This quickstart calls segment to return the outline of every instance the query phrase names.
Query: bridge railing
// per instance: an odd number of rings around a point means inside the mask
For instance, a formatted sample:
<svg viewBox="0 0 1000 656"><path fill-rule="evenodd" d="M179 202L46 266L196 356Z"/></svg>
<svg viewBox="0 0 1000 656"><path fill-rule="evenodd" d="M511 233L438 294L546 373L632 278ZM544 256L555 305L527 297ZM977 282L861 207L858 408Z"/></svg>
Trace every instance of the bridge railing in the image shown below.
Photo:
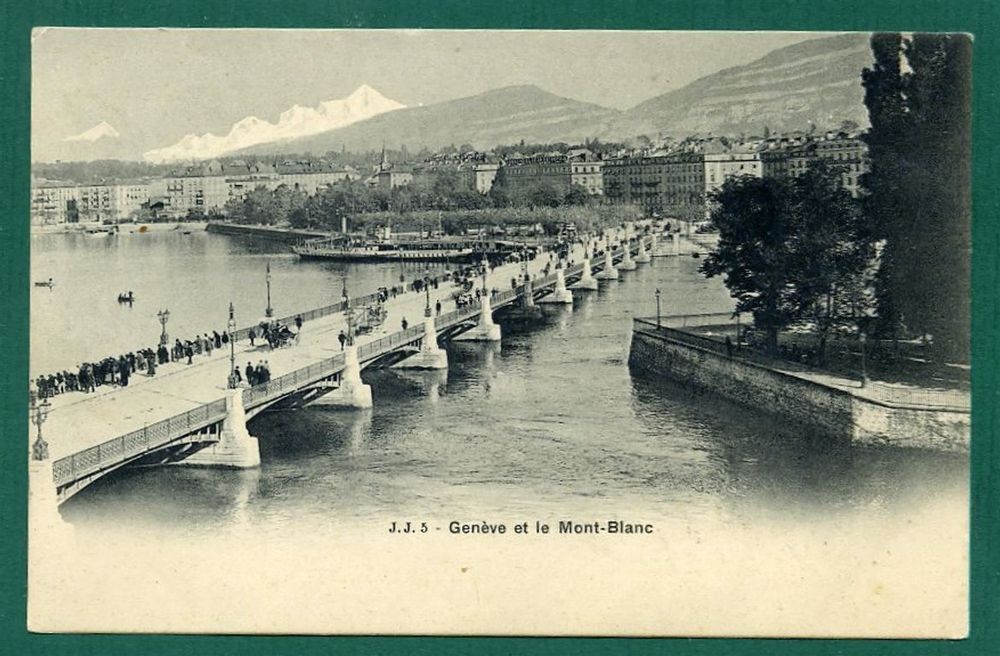
<svg viewBox="0 0 1000 656"><path fill-rule="evenodd" d="M327 377L343 368L345 363L343 353L296 370L268 381L243 390L243 403L245 408L251 408L272 399L281 397L306 385Z"/></svg>
<svg viewBox="0 0 1000 656"><path fill-rule="evenodd" d="M58 488L81 478L127 461L158 448L178 437L195 431L224 419L227 411L225 399L220 399L123 435L104 442L53 462L53 479Z"/></svg>

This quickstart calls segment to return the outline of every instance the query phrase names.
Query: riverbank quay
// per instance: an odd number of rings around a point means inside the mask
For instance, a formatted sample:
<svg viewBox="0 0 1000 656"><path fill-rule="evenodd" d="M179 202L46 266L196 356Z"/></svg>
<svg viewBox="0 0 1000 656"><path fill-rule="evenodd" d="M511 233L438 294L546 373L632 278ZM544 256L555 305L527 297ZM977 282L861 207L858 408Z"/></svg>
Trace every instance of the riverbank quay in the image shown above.
<svg viewBox="0 0 1000 656"><path fill-rule="evenodd" d="M72 234L84 234L95 231L100 231L110 234L129 234L136 233L140 234L158 232L181 231L195 232L205 230L208 223L201 221L182 222L178 221L169 221L167 222L141 222L129 223L125 222L108 224L94 223L65 223L49 225L32 225L31 230L31 235Z"/></svg>
<svg viewBox="0 0 1000 656"><path fill-rule="evenodd" d="M214 221L208 223L205 229L208 233L236 236L246 236L294 244L298 243L304 240L329 237L330 233L321 231L281 228L259 225L245 225Z"/></svg>
<svg viewBox="0 0 1000 656"><path fill-rule="evenodd" d="M688 316L677 322L673 317L634 318L629 366L687 385L700 394L716 395L796 424L809 427L830 438L861 444L884 445L968 453L970 441L970 400L968 391L891 384L860 380L763 356L694 330L712 323L727 324L729 315L702 315L699 321Z"/></svg>

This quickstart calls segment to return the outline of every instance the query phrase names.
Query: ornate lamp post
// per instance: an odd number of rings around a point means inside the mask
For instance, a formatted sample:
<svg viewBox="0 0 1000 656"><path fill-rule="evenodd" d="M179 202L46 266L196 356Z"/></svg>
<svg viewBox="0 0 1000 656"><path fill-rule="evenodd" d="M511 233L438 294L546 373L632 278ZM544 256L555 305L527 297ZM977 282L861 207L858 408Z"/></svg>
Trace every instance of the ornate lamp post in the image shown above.
<svg viewBox="0 0 1000 656"><path fill-rule="evenodd" d="M861 331L859 338L860 338L861 354L862 372L861 387L864 388L867 384L868 379L867 374L866 351L866 343L867 339L865 331Z"/></svg>
<svg viewBox="0 0 1000 656"><path fill-rule="evenodd" d="M267 298L267 306L265 312L265 316L269 318L273 317L273 309L271 305L271 273L270 262L268 261L266 265L266 276Z"/></svg>
<svg viewBox="0 0 1000 656"><path fill-rule="evenodd" d="M43 399L39 404L38 399L38 391L32 386L29 391L29 415L31 423L37 427L36 439L32 445L32 460L41 462L47 460L49 456L48 446L42 435L42 424L46 421L51 405L47 399Z"/></svg>
<svg viewBox="0 0 1000 656"><path fill-rule="evenodd" d="M487 277L489 269L489 262L487 257L484 252L482 263L482 285L483 283L482 291L484 296L488 293L487 288Z"/></svg>
<svg viewBox="0 0 1000 656"><path fill-rule="evenodd" d="M161 346L166 346L168 342L168 335L166 329L166 325L170 315L169 309L165 309L158 312L157 316L161 324L161 333L159 342Z"/></svg>
<svg viewBox="0 0 1000 656"><path fill-rule="evenodd" d="M354 344L354 311L352 307L348 306L345 311L345 317L347 324L347 338L346 343L349 347Z"/></svg>
<svg viewBox="0 0 1000 656"><path fill-rule="evenodd" d="M656 306L657 328L661 328L661 303L660 305L661 292L659 288L655 289Z"/></svg>
<svg viewBox="0 0 1000 656"><path fill-rule="evenodd" d="M228 379L228 387L233 390L238 386L238 382L235 371L235 335L237 328L234 313L234 307L232 302L229 303L229 317L227 325L230 337L229 341L230 345L230 373Z"/></svg>
<svg viewBox="0 0 1000 656"><path fill-rule="evenodd" d="M426 271L424 278L425 300L425 307L424 316L428 318L432 316L431 312L430 299L430 280L429 271Z"/></svg>

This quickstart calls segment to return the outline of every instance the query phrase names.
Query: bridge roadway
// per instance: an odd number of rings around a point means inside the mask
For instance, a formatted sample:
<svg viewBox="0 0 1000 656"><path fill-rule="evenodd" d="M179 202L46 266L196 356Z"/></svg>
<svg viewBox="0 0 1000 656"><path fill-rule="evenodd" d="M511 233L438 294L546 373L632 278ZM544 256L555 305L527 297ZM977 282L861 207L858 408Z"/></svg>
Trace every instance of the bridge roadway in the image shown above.
<svg viewBox="0 0 1000 656"><path fill-rule="evenodd" d="M134 460L179 444L207 443L219 439L213 432L227 416L226 385L230 364L228 347L195 357L191 366L182 361L161 365L153 378L138 374L130 378L128 387L102 386L94 393L68 393L51 398L52 408L44 427L53 465L53 477L61 501L109 471ZM267 361L271 374L271 382L243 390L242 399L248 418L274 403L311 387L334 388L346 363L337 336L347 323L339 305L324 310L301 313L305 320L298 344L271 350L267 345L250 347L246 328L236 333L236 364L244 369L247 362ZM394 352L419 344L424 336L425 293L408 291L386 302L388 317L379 331L355 337L359 362L364 366ZM459 310L454 302L455 283L447 282L430 291L430 306L442 302L442 315L434 319L436 332L459 332L473 325L481 312L478 303ZM524 288L511 289L511 280L523 271L521 262L498 266L487 275L487 288L501 290L491 300L493 310L518 301ZM544 252L527 264L536 297L554 288L557 274L541 275L550 258ZM580 277L585 247L575 243L570 254L571 265L564 272L569 279ZM604 258L596 257L591 261L592 271L602 270ZM613 251L616 263L624 255L621 249ZM369 297L351 301L355 309ZM404 316L411 327L399 330ZM611 239L623 236L616 230Z"/></svg>

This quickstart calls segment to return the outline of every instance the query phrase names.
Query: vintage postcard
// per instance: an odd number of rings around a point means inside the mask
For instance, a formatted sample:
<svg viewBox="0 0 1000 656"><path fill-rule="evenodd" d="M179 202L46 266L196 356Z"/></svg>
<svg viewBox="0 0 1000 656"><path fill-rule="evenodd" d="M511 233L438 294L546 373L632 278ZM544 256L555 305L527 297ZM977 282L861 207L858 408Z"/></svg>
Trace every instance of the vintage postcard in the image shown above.
<svg viewBox="0 0 1000 656"><path fill-rule="evenodd" d="M961 638L967 634L969 573L971 36L925 33L123 29L38 28L32 34L31 181L30 349L25 452L30 471L28 628L34 632Z"/></svg>

